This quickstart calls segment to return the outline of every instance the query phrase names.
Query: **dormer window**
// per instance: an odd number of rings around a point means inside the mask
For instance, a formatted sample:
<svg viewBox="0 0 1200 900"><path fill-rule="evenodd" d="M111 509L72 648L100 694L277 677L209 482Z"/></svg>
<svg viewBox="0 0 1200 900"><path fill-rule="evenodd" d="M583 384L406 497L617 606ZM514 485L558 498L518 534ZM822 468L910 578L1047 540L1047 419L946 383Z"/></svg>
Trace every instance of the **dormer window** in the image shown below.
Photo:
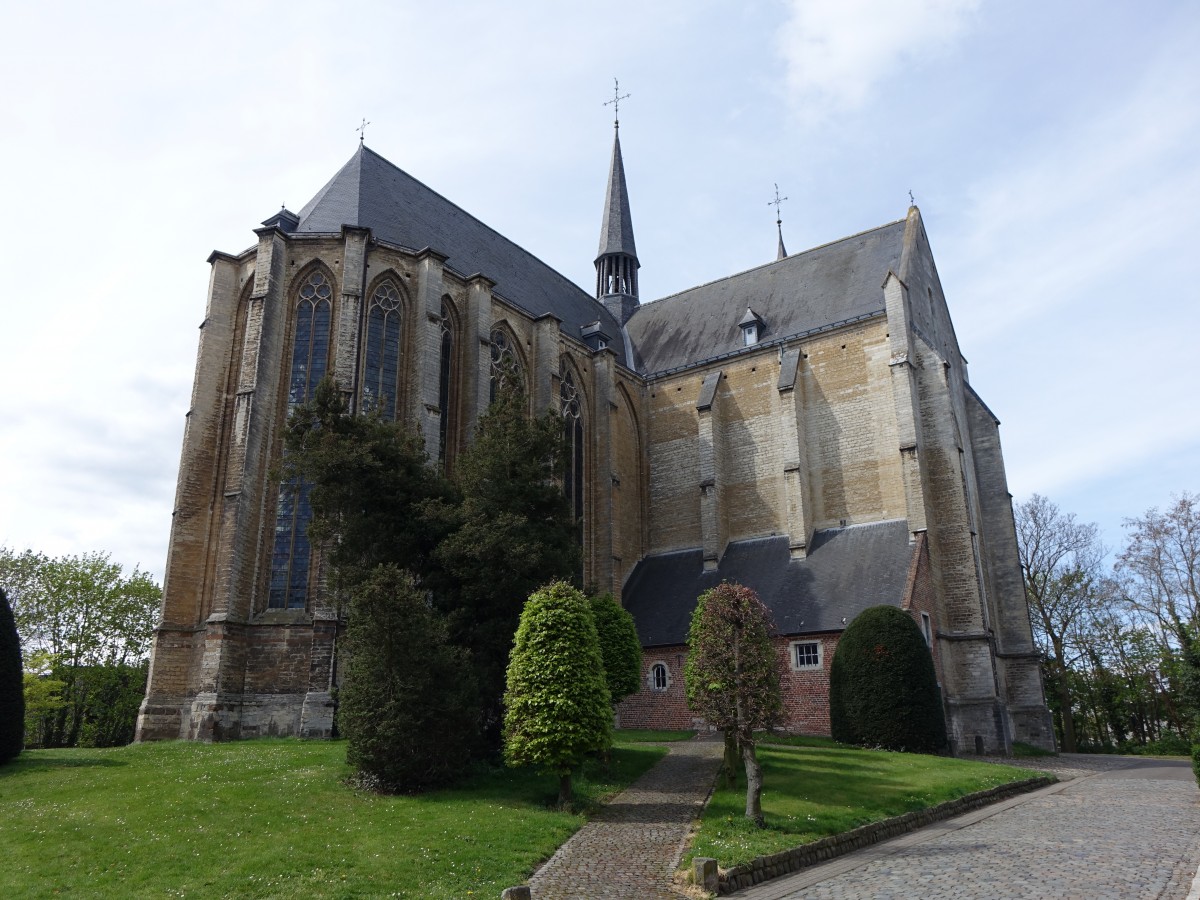
<svg viewBox="0 0 1200 900"><path fill-rule="evenodd" d="M597 321L580 327L580 334L583 341L594 353L605 349L609 346L610 337L602 329L601 322Z"/></svg>
<svg viewBox="0 0 1200 900"><path fill-rule="evenodd" d="M753 346L759 342L765 330L765 322L748 306L746 312L737 325L742 329L744 346Z"/></svg>

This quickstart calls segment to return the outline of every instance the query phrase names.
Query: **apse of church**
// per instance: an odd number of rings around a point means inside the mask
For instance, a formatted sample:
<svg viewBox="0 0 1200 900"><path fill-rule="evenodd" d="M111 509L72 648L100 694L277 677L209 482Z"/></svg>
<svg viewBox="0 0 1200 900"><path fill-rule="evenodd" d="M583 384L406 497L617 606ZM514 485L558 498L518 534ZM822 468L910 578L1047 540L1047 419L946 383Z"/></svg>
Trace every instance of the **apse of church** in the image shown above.
<svg viewBox="0 0 1200 900"><path fill-rule="evenodd" d="M619 135L614 137L593 292L588 293L363 145L299 213L281 210L256 229L257 244L239 254L215 252L184 439L164 594L138 737L212 740L270 734L330 735L340 622L328 601L321 555L307 540L307 488L275 479L288 410L309 398L321 376L332 374L353 410L372 410L420 429L429 459L451 470L503 378L524 383L532 415L551 408L561 416L571 455L563 486L582 533L585 584L613 592L634 615L646 655L646 687L618 709L622 725L694 725L681 691L687 625L698 593L726 578L754 587L775 616L790 730L828 731L828 667L844 624L868 606L886 603L908 610L929 637L956 746L1004 750L1014 739L1045 746L1052 741L1023 594L996 419L970 387L919 213L791 257L783 251L762 266L649 303L638 297L638 259Z"/></svg>

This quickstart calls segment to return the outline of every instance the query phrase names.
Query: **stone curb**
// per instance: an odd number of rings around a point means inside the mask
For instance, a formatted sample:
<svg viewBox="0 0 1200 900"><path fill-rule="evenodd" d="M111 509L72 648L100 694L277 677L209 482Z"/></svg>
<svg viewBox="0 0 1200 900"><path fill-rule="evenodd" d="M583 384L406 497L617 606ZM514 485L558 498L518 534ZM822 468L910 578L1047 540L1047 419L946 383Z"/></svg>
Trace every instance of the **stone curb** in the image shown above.
<svg viewBox="0 0 1200 900"><path fill-rule="evenodd" d="M777 877L791 874L818 863L822 863L863 848L919 829L931 824L964 814L1005 799L1055 784L1058 780L1043 776L1010 783L960 797L931 807L872 823L795 848L756 858L749 863L720 872L718 895L727 895Z"/></svg>

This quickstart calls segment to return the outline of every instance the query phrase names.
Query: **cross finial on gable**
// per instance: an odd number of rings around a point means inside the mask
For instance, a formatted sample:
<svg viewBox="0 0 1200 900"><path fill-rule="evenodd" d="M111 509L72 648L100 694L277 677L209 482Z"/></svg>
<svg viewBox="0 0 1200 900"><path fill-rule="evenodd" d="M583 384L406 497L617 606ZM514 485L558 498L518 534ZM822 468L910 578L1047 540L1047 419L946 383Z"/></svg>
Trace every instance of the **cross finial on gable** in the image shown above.
<svg viewBox="0 0 1200 900"><path fill-rule="evenodd" d="M631 95L628 93L621 95L619 91L619 80L614 76L614 99L607 101L602 105L614 105L614 127L619 130L619 104L621 100L629 98Z"/></svg>
<svg viewBox="0 0 1200 900"><path fill-rule="evenodd" d="M911 189L908 192L910 200L910 205L915 206L915 201L913 193Z"/></svg>
<svg viewBox="0 0 1200 900"><path fill-rule="evenodd" d="M789 199L786 196L780 197L779 191L777 182L775 185L775 195L773 200L768 201L768 205L776 206L777 218L777 225L781 225L781 203Z"/></svg>
<svg viewBox="0 0 1200 900"><path fill-rule="evenodd" d="M365 141L365 129L367 125L372 124L364 118L362 119L362 123L356 130L360 135L360 144L363 144Z"/></svg>

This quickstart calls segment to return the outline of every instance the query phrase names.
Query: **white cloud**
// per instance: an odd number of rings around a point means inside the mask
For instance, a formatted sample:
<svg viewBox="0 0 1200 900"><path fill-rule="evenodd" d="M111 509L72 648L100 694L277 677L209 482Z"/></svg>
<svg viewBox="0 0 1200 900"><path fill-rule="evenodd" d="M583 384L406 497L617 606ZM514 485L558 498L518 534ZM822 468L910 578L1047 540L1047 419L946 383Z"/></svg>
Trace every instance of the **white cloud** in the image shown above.
<svg viewBox="0 0 1200 900"><path fill-rule="evenodd" d="M876 84L913 59L941 53L968 30L980 0L791 0L789 17L778 34L778 48L787 66L787 83L794 102L807 117L818 118L840 109L861 107Z"/></svg>

